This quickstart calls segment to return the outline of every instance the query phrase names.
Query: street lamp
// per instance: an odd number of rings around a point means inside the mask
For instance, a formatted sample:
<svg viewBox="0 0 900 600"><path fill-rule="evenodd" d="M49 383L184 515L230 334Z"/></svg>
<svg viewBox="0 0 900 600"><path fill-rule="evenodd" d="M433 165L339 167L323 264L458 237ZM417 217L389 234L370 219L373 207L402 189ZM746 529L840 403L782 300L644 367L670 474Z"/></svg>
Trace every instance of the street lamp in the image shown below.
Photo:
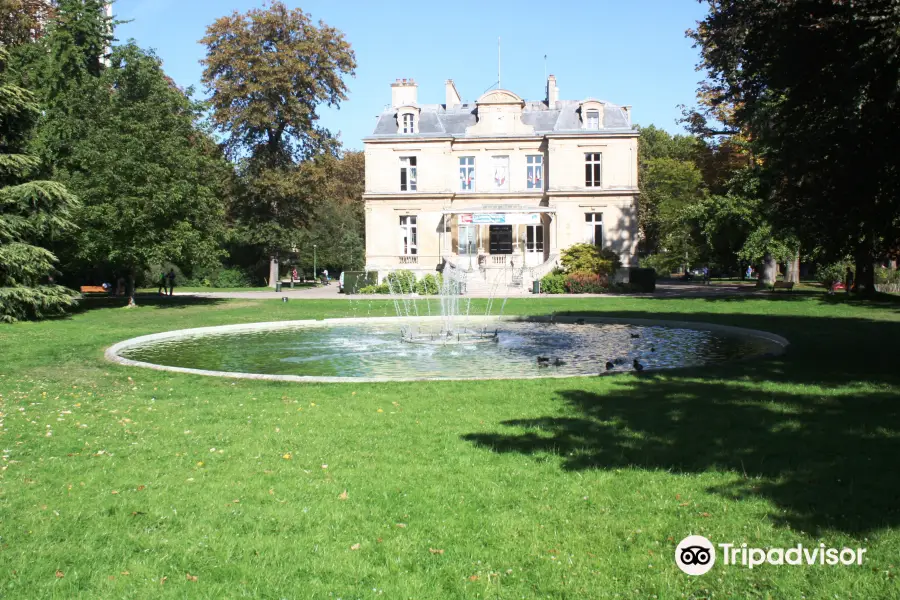
<svg viewBox="0 0 900 600"><path fill-rule="evenodd" d="M316 257L316 251L317 245L315 244L313 245L314 249L314 267L313 280L316 281L317 279Z"/></svg>

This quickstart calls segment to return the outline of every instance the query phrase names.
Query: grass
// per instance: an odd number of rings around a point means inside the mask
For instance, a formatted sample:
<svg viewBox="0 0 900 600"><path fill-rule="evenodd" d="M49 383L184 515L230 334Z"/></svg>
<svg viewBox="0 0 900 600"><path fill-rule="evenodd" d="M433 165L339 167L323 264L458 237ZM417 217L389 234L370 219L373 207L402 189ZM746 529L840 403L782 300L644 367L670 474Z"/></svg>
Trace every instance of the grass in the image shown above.
<svg viewBox="0 0 900 600"><path fill-rule="evenodd" d="M793 293L765 297L700 299L566 298L509 300L507 312L539 314L561 312L708 321L769 330L792 340L783 358L664 373L564 380L311 385L222 380L121 367L103 362L103 348L128 337L177 328L267 320L393 314L390 301L275 301L184 298L125 310L105 301L69 319L0 327L0 447L0 598L665 598L884 598L900 596L895 575L900 548L897 459L900 454L900 379L896 367L900 304L861 302L818 294ZM674 546L689 533L750 546L846 546L868 548L863 567L790 566L720 567L701 577L684 576L673 563Z"/></svg>

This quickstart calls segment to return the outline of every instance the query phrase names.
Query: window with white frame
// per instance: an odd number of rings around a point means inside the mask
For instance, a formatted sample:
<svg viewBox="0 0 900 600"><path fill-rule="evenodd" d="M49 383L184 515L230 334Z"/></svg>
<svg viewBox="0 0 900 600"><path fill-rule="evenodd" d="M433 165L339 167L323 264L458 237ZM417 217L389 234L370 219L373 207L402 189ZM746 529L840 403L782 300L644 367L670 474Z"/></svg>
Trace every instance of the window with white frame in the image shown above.
<svg viewBox="0 0 900 600"><path fill-rule="evenodd" d="M474 189L475 177L475 159L473 156L459 157L459 163L460 191L471 191Z"/></svg>
<svg viewBox="0 0 900 600"><path fill-rule="evenodd" d="M417 191L417 166L416 157L400 157L400 191Z"/></svg>
<svg viewBox="0 0 900 600"><path fill-rule="evenodd" d="M496 192L509 190L509 155L502 156L492 156L493 178L491 189Z"/></svg>
<svg viewBox="0 0 900 600"><path fill-rule="evenodd" d="M602 213L585 213L585 242L602 248L603 244L603 228Z"/></svg>
<svg viewBox="0 0 900 600"><path fill-rule="evenodd" d="M527 163L527 189L536 190L543 190L543 155L530 155L526 157Z"/></svg>
<svg viewBox="0 0 900 600"><path fill-rule="evenodd" d="M402 115L402 123L401 132L404 134L410 134L415 133L415 115L411 113L406 113Z"/></svg>
<svg viewBox="0 0 900 600"><path fill-rule="evenodd" d="M474 225L460 225L458 229L458 255L477 255L477 227Z"/></svg>
<svg viewBox="0 0 900 600"><path fill-rule="evenodd" d="M601 163L602 153L585 153L585 187L601 187Z"/></svg>
<svg viewBox="0 0 900 600"><path fill-rule="evenodd" d="M417 216L400 216L401 254L405 256L413 255L417 254Z"/></svg>
<svg viewBox="0 0 900 600"><path fill-rule="evenodd" d="M586 110L585 128L591 130L599 130L600 126L600 115L599 110Z"/></svg>
<svg viewBox="0 0 900 600"><path fill-rule="evenodd" d="M526 234L526 252L542 253L544 249L543 225L539 224L527 225Z"/></svg>

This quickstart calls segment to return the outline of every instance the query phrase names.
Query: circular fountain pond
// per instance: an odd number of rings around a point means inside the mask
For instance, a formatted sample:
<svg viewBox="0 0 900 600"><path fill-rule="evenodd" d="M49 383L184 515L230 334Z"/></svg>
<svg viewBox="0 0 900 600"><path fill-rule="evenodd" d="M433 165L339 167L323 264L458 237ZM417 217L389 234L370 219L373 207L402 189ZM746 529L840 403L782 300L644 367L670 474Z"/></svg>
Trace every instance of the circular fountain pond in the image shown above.
<svg viewBox="0 0 900 600"><path fill-rule="evenodd" d="M338 382L343 381L498 379L581 376L632 371L635 358L647 370L711 364L782 353L788 342L784 338L766 332L700 323L572 317L552 319L474 318L468 322L468 331L489 334L489 343L409 343L401 334L412 326L424 336L430 324L428 318L338 319L249 324L175 331L127 340L108 349L107 358L123 364L199 374L259 379ZM607 360L615 364L611 370L606 369Z"/></svg>

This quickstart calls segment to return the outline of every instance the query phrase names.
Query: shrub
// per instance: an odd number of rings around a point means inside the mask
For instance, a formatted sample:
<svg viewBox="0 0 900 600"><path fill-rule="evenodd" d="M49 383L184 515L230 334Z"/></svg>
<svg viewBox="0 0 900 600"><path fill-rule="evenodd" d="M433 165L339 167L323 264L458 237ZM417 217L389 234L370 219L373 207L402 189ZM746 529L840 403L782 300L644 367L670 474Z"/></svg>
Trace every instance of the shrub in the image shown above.
<svg viewBox="0 0 900 600"><path fill-rule="evenodd" d="M885 285L900 285L900 270L883 267L879 267L875 269L875 283Z"/></svg>
<svg viewBox="0 0 900 600"><path fill-rule="evenodd" d="M377 272L353 271L344 271L343 293L348 294L353 294L360 293L361 288L369 286L373 287L378 285Z"/></svg>
<svg viewBox="0 0 900 600"><path fill-rule="evenodd" d="M629 268L629 280L631 289L636 292L645 293L651 293L655 291L656 279L656 271L652 268Z"/></svg>
<svg viewBox="0 0 900 600"><path fill-rule="evenodd" d="M817 274L819 279L825 287L830 288L836 283L844 281L846 270L850 263L846 261L843 261L820 268Z"/></svg>
<svg viewBox="0 0 900 600"><path fill-rule="evenodd" d="M218 288L233 288L250 287L251 283L249 278L242 270L235 268L226 268L217 272L212 280L213 287Z"/></svg>
<svg viewBox="0 0 900 600"><path fill-rule="evenodd" d="M565 283L566 275L558 271L554 271L544 276L541 280L541 292L548 294L562 294L566 293Z"/></svg>
<svg viewBox="0 0 900 600"><path fill-rule="evenodd" d="M416 283L415 290L419 295L435 295L439 293L442 285L442 274L433 274L429 273Z"/></svg>
<svg viewBox="0 0 900 600"><path fill-rule="evenodd" d="M571 294L590 293L604 293L608 291L608 276L598 274L581 272L579 273L573 273L565 275L565 288L566 292Z"/></svg>
<svg viewBox="0 0 900 600"><path fill-rule="evenodd" d="M392 290L396 293L410 293L415 290L416 282L416 276L412 271L406 270L400 270L389 273L383 282Z"/></svg>
<svg viewBox="0 0 900 600"><path fill-rule="evenodd" d="M383 283L376 285L369 285L359 288L357 293L362 294L390 294L390 289L387 283Z"/></svg>
<svg viewBox="0 0 900 600"><path fill-rule="evenodd" d="M591 273L601 275L608 275L612 274L621 267L621 261L615 252L607 248L601 250L591 243L581 243L573 245L561 252L561 263L566 273Z"/></svg>

